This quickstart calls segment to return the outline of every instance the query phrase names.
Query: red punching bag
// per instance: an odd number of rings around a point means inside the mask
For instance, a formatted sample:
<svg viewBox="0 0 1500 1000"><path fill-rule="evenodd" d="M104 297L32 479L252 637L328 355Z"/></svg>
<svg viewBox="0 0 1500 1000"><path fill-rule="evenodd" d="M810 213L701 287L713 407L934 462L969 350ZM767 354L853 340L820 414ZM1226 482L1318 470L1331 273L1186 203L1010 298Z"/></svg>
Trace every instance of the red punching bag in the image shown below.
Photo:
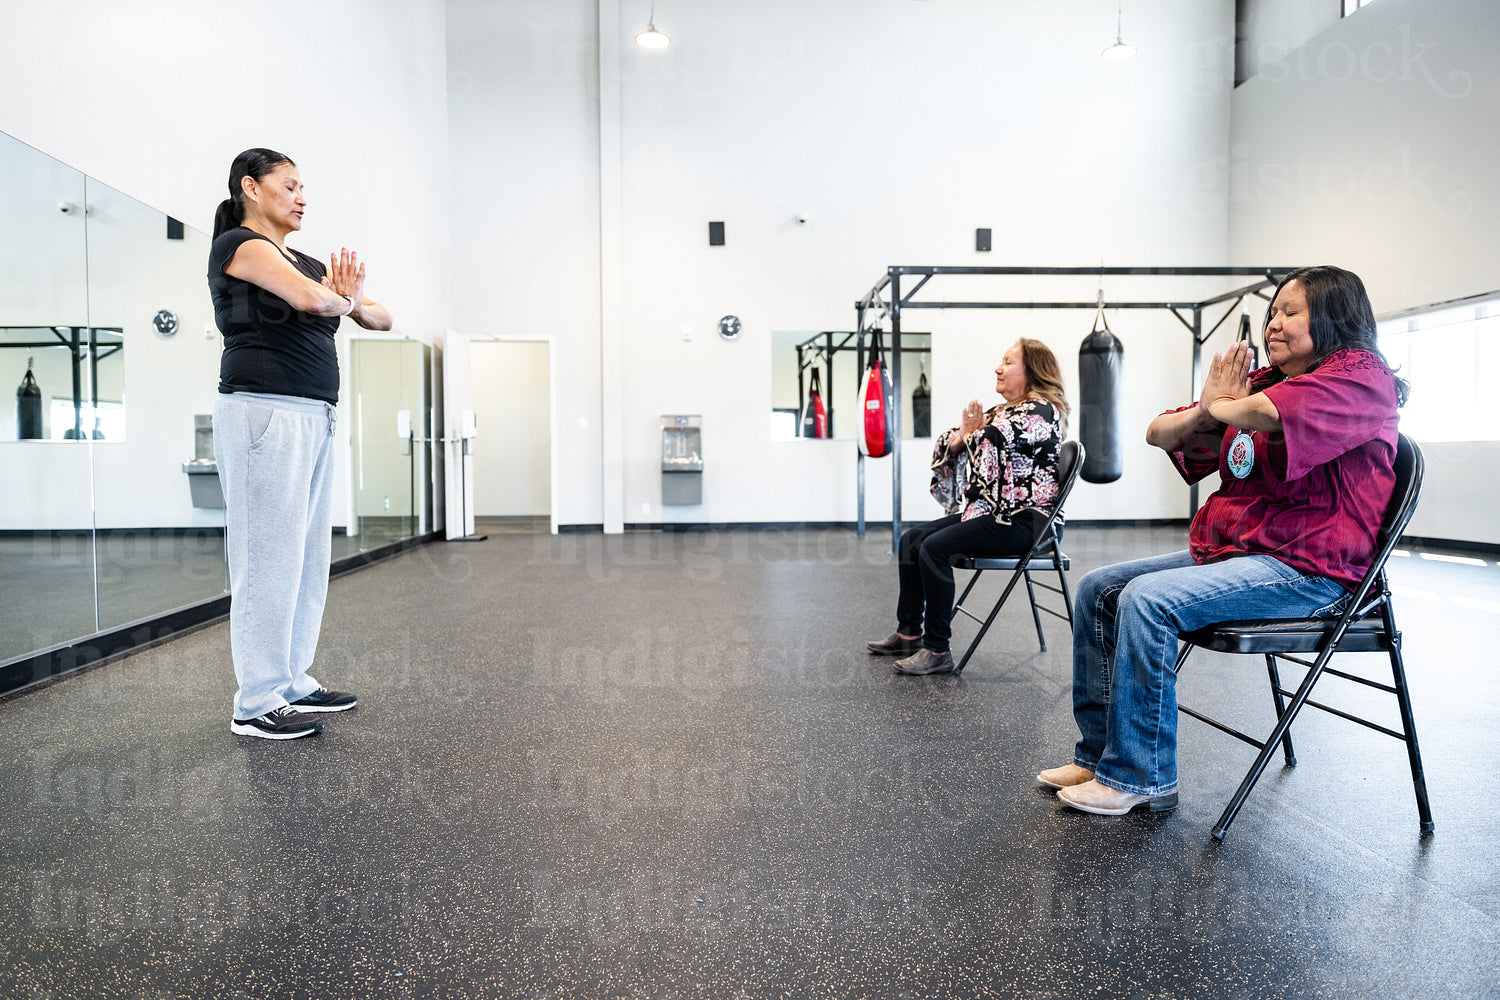
<svg viewBox="0 0 1500 1000"><path fill-rule="evenodd" d="M890 373L882 355L881 331L877 328L873 333L869 363L860 391L858 408L862 416L862 425L859 437L859 452L869 457L883 457L894 451L894 430L892 420L894 408L894 394Z"/></svg>
<svg viewBox="0 0 1500 1000"><path fill-rule="evenodd" d="M812 367L809 394L802 422L802 436L806 438L828 438L830 434L828 423L826 405L822 397L820 375L820 368Z"/></svg>

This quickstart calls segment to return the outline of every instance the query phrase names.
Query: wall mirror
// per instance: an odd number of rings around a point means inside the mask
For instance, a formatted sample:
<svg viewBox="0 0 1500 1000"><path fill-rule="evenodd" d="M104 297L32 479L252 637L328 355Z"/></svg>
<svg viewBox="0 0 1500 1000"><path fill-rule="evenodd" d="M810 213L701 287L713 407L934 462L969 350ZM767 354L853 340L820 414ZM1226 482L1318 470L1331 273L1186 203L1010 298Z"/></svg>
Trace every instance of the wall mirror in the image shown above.
<svg viewBox="0 0 1500 1000"><path fill-rule="evenodd" d="M859 339L852 331L772 331L772 382L771 439L778 441L822 436L837 440L855 440L859 422L857 404L863 372L860 362ZM931 334L903 332L901 352L902 372L902 438L924 438L932 436L930 413L931 389ZM826 434L817 434L808 416L810 406L816 409L814 391L822 403ZM885 338L885 355L890 360L889 337Z"/></svg>
<svg viewBox="0 0 1500 1000"><path fill-rule="evenodd" d="M334 558L426 533L431 522L431 490L423 487L430 481L430 401L432 355L430 346L401 335L361 334L349 338L347 357L348 384L345 391L350 417L350 452L351 484L343 534L334 538Z"/></svg>
<svg viewBox="0 0 1500 1000"><path fill-rule="evenodd" d="M205 278L209 236L0 132L0 352L0 382L17 394L0 425L0 460L7 472L0 501L0 662L5 690L26 672L17 665L35 653L155 619L227 594L223 507L214 458L211 422L221 349ZM431 347L399 334L360 337L347 322L340 335L341 392L333 558L337 560L427 532L431 528Z"/></svg>

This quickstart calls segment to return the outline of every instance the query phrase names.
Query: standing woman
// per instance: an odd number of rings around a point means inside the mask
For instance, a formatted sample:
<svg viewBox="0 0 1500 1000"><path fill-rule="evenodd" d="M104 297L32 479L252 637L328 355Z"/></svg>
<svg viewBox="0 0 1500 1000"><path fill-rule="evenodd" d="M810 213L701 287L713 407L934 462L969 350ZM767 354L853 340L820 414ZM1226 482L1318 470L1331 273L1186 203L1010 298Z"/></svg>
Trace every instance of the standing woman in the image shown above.
<svg viewBox="0 0 1500 1000"><path fill-rule="evenodd" d="M335 415L339 383L335 339L341 317L348 316L365 329L390 330L391 314L364 295L365 267L347 248L331 256L329 266L284 245L288 234L300 230L306 203L298 170L288 156L258 147L236 156L228 180L229 196L217 209L207 276L217 324L224 338L218 399L213 414L215 452L226 504L227 551L231 592L231 651L238 685L230 728L235 734L287 740L322 732L322 722L311 715L353 709L355 695L327 690L308 674L316 648L329 578Z"/></svg>
<svg viewBox="0 0 1500 1000"><path fill-rule="evenodd" d="M966 405L960 426L946 431L934 442L932 492L948 515L903 532L898 548L899 589L896 632L887 639L868 643L871 653L904 657L895 663L898 673L921 675L952 672L957 668L949 648L955 589L950 557L957 554L988 558L1022 555L1031 547L1056 502L1060 490L1057 466L1068 410L1056 355L1040 341L1023 338L1006 350L996 372L996 390L1004 402L983 412L977 400Z"/></svg>

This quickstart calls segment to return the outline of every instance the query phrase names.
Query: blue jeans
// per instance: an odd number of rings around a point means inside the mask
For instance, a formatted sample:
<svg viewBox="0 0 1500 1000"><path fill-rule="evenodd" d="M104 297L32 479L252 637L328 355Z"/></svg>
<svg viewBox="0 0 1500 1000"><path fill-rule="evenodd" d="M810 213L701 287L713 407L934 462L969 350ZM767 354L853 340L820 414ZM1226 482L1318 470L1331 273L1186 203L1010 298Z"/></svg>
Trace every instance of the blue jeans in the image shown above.
<svg viewBox="0 0 1500 1000"><path fill-rule="evenodd" d="M1074 619L1074 713L1081 735L1075 749L1074 764L1094 771L1099 783L1128 793L1156 796L1177 790L1175 665L1179 633L1230 620L1289 617L1322 617L1339 611L1347 595L1341 585L1327 578L1305 575L1268 555L1246 555L1200 566L1184 551L1107 566L1089 573L1078 583Z"/></svg>

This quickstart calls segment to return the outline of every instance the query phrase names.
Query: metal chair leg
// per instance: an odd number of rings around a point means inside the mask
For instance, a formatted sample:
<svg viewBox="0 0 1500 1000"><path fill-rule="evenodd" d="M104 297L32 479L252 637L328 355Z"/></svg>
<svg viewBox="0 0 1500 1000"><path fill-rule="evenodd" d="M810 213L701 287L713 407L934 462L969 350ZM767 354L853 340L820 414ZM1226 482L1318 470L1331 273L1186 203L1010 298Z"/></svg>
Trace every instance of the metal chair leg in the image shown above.
<svg viewBox="0 0 1500 1000"><path fill-rule="evenodd" d="M964 608L964 602L985 570L974 570L968 584L960 597L955 603L953 617L957 616ZM973 639L964 654L957 669L960 672L973 654L979 643L979 637L983 634L982 632Z"/></svg>
<svg viewBox="0 0 1500 1000"><path fill-rule="evenodd" d="M963 607L965 601L980 577L985 571L981 569L975 569L972 574L968 584L955 603L955 613L958 609Z"/></svg>
<svg viewBox="0 0 1500 1000"><path fill-rule="evenodd" d="M1023 568L1023 572L1027 586L1028 596L1036 630L1041 651L1045 652L1047 648L1033 585L1028 569Z"/></svg>
<svg viewBox="0 0 1500 1000"><path fill-rule="evenodd" d="M964 668L1018 582L1021 576L1020 569L1012 574L1009 582L982 625L964 656L955 667L955 674L961 674Z"/></svg>
<svg viewBox="0 0 1500 1000"><path fill-rule="evenodd" d="M1278 719L1284 713L1285 707L1284 700L1281 694L1281 684L1275 655L1264 653L1267 664L1276 716ZM1288 767L1296 767L1296 760L1289 728L1282 741L1286 763Z"/></svg>
<svg viewBox="0 0 1500 1000"><path fill-rule="evenodd" d="M1071 595L1067 582L1066 575L1062 567L1060 550L1057 541L1053 543L1053 555L1054 567L1059 577L1067 620L1071 628L1073 621L1073 612Z"/></svg>
<svg viewBox="0 0 1500 1000"><path fill-rule="evenodd" d="M1409 697L1401 649L1401 634L1394 629L1393 616L1388 601L1384 610L1387 628L1391 631L1391 646L1390 655L1399 709L1406 741L1419 814L1420 832L1425 835L1433 832L1435 828L1430 806L1415 728L1414 717Z"/></svg>
<svg viewBox="0 0 1500 1000"><path fill-rule="evenodd" d="M1215 839L1222 840L1231 824L1265 769L1278 743L1283 740L1296 716L1310 695L1312 688L1321 676L1345 629L1340 627L1314 661L1307 674L1285 711L1279 716L1276 726L1265 742L1250 770L1242 781L1229 804L1211 831Z"/></svg>

